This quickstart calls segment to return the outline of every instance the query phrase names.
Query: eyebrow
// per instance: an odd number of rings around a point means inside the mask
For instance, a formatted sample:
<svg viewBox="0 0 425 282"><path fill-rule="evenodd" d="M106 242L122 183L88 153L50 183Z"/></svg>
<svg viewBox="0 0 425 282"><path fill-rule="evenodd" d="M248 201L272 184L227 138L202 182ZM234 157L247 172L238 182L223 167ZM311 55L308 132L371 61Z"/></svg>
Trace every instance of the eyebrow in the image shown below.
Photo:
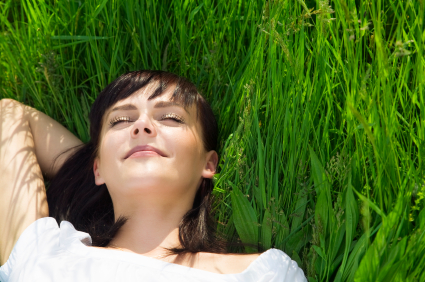
<svg viewBox="0 0 425 282"><path fill-rule="evenodd" d="M121 106L115 107L110 111L110 113L114 111L125 110L137 110L137 107L135 105L131 104L126 104Z"/></svg>
<svg viewBox="0 0 425 282"><path fill-rule="evenodd" d="M171 101L158 101L154 106L154 108L163 108L175 106L183 108L187 113L188 113L187 109L185 107L178 103Z"/></svg>
<svg viewBox="0 0 425 282"><path fill-rule="evenodd" d="M186 108L180 104L172 101L158 101L154 106L154 108L163 108L175 106L183 108L187 113L189 113L188 112ZM126 110L136 110L138 109L135 105L131 104L126 104L119 106L115 107L110 111L108 115L115 111Z"/></svg>

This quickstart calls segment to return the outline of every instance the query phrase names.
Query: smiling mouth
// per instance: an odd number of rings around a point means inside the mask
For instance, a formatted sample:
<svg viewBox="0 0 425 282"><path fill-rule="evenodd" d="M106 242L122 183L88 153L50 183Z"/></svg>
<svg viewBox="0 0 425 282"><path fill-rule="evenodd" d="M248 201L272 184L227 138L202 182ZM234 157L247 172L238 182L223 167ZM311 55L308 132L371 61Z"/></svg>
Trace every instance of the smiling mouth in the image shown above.
<svg viewBox="0 0 425 282"><path fill-rule="evenodd" d="M137 146L130 150L126 155L124 159L136 157L151 156L158 156L167 157L162 151L154 147L147 145L143 145L145 146Z"/></svg>

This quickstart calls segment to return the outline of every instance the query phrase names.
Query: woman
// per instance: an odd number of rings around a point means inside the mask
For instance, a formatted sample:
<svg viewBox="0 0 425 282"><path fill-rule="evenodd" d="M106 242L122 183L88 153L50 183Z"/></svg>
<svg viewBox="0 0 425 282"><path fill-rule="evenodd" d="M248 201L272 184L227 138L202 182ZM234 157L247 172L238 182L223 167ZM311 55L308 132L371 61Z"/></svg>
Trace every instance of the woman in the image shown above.
<svg viewBox="0 0 425 282"><path fill-rule="evenodd" d="M211 109L192 83L173 74L159 71L135 71L119 77L101 92L92 106L90 117L90 142L84 144L58 123L41 113L12 100L1 100L0 194L1 264L6 263L0 269L0 281L190 281L306 281L302 270L282 251L271 249L261 254L226 254L224 242L215 235L210 218L210 197L213 186L212 181L217 165L217 126ZM42 173L52 179L46 197Z"/></svg>

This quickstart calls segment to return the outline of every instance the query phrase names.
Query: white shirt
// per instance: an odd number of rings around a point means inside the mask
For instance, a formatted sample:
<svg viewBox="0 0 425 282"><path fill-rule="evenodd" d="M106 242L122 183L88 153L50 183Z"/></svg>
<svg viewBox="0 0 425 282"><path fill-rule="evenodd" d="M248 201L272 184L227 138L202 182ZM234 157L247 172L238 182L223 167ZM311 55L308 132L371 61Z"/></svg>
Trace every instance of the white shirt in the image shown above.
<svg viewBox="0 0 425 282"><path fill-rule="evenodd" d="M34 282L41 281L45 282L50 281L100 281L104 282L121 281L226 281L263 282L267 281L274 282L307 282L302 270L282 251L275 249L270 249L263 253L250 264L246 270L237 274L219 274L166 262L141 255L115 250L92 248L90 235L76 230L70 222L62 221L59 228L55 219L48 217L39 219L30 225L22 234L14 247L8 260L0 269L0 282L30 281Z"/></svg>

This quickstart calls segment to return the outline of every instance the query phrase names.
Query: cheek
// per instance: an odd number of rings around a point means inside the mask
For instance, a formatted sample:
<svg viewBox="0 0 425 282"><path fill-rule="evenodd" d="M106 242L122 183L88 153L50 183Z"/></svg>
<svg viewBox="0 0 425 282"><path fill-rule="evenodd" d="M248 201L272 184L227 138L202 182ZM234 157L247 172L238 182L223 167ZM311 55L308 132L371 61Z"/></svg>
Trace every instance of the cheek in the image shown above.
<svg viewBox="0 0 425 282"><path fill-rule="evenodd" d="M198 165L202 159L203 149L203 145L196 133L189 129L186 130L179 133L169 137L169 144L173 145L173 150L176 154L178 161L190 165L188 164Z"/></svg>
<svg viewBox="0 0 425 282"><path fill-rule="evenodd" d="M102 139L99 152L101 161L103 159L105 160L104 164L106 163L110 163L110 162L113 158L113 156L120 152L119 148L124 142L124 138L123 134L119 134L115 133L110 134L108 133Z"/></svg>

